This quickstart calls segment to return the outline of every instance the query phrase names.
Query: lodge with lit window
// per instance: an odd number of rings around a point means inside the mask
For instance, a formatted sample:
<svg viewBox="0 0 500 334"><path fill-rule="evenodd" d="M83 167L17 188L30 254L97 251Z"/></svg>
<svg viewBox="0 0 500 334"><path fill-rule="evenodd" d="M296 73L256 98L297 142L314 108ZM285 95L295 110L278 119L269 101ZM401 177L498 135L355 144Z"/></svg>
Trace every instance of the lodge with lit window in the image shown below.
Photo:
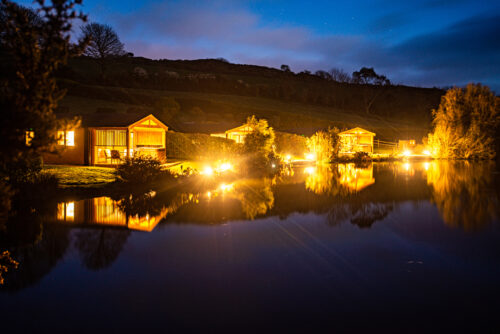
<svg viewBox="0 0 500 334"><path fill-rule="evenodd" d="M81 127L65 131L58 131L58 154L48 153L43 156L45 163L54 164L99 165L113 165L120 164L124 158L136 155L147 155L158 159L162 162L166 161L166 133L169 128L153 115L142 117L132 114L90 114L81 116ZM66 115L63 117L72 118L76 115ZM27 133L27 142L32 135Z"/></svg>

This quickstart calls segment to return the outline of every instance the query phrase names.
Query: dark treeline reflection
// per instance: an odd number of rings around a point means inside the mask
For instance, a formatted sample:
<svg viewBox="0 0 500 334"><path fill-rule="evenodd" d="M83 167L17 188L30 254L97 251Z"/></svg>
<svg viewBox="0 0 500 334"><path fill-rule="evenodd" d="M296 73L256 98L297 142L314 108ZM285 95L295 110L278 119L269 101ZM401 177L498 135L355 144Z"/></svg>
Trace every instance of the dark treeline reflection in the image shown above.
<svg viewBox="0 0 500 334"><path fill-rule="evenodd" d="M485 227L499 217L499 197L500 185L496 164L488 162L452 162L435 161L407 163L380 163L361 166L346 164L289 169L279 176L274 178L240 179L223 182L192 182L167 190L158 190L147 193L128 193L112 197L99 197L73 200L36 202L19 201L15 203L17 214L9 218L5 226L0 232L0 251L8 250L19 264L18 268L7 273L1 290L15 291L36 283L49 272L71 248L78 253L82 265L89 270L102 270L110 267L119 257L133 231L151 232L160 224L217 224L233 220L246 221L272 216L284 219L295 213L310 213L325 214L325 224L336 226L347 223L366 229L385 219L403 203L418 203L428 200L437 207L444 223L453 228L457 227L467 232Z"/></svg>

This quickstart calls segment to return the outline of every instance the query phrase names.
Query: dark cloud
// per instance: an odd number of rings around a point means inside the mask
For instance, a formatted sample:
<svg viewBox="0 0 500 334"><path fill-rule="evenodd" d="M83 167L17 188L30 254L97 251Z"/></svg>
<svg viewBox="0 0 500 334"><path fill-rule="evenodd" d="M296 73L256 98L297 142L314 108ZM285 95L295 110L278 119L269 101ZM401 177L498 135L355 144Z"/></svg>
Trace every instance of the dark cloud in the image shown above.
<svg viewBox="0 0 500 334"><path fill-rule="evenodd" d="M464 20L440 31L419 36L410 39L388 50L395 58L397 64L401 66L407 66L426 74L434 72L444 74L447 79L457 80L461 83L472 80L477 81L493 79L500 77L500 44L497 39L500 34L500 15L484 15Z"/></svg>

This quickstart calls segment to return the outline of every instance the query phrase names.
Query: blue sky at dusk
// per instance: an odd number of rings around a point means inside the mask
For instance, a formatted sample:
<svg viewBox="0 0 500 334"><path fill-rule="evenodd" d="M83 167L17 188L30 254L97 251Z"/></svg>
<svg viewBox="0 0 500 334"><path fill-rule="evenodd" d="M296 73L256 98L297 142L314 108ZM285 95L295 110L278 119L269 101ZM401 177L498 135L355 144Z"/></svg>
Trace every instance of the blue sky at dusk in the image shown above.
<svg viewBox="0 0 500 334"><path fill-rule="evenodd" d="M138 56L160 59L191 59L223 57L234 63L256 64L274 67L287 64L296 72L306 69L313 71L338 67L351 72L363 66L373 67L396 83L421 86L463 85L469 82L480 82L490 85L496 92L500 93L500 1L439 0L405 1L384 0L362 1L295 1L291 0L263 1L256 0L250 1L182 1L84 0L83 9L92 21L109 24L116 29L127 50Z"/></svg>

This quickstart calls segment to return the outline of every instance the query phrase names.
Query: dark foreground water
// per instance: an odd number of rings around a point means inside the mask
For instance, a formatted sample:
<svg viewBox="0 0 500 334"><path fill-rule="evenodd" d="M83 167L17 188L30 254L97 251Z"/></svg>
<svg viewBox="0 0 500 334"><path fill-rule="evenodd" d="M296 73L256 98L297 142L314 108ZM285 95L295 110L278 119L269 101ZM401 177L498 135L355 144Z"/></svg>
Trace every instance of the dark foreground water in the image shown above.
<svg viewBox="0 0 500 334"><path fill-rule="evenodd" d="M129 195L119 198L67 199L13 219L0 234L0 250L8 249L21 264L4 275L5 283L0 289L0 332L135 333L193 331L200 332L399 332L449 332L498 333L500 326L500 244L499 211L500 175L497 166L489 163L418 162L361 166L341 165L291 170L280 178L244 180L221 184L209 189L193 186L193 192L182 190L163 190L143 195Z"/></svg>

